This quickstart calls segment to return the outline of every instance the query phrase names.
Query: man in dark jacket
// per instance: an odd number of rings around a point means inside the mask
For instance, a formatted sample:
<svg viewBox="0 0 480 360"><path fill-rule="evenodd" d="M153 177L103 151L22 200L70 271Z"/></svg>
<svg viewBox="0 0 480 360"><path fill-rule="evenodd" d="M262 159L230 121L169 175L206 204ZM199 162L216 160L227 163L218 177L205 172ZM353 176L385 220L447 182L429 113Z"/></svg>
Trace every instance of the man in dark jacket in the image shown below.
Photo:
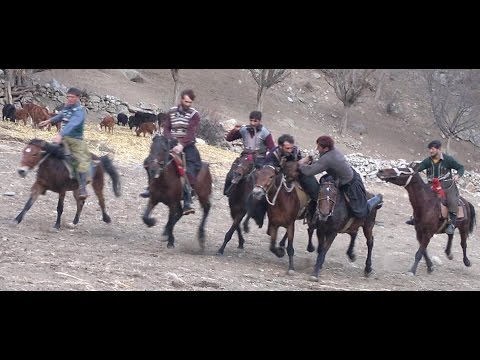
<svg viewBox="0 0 480 360"><path fill-rule="evenodd" d="M356 218L363 218L367 217L371 210L382 202L382 195L377 195L367 201L367 194L362 180L360 176L347 161L345 157L339 150L334 147L334 140L328 136L320 136L317 140L317 149L320 155L319 159L314 161L310 164L307 164L308 158L300 161L301 164L299 170L303 174L308 176L318 174L325 171L339 181L339 187L348 197L350 201L350 207L353 214Z"/></svg>
<svg viewBox="0 0 480 360"><path fill-rule="evenodd" d="M441 150L441 142L437 140L433 140L428 145L430 156L424 159L416 168L416 172L420 172L426 170L428 183L431 183L436 177L440 182L441 186L444 191L446 196L449 215L449 223L445 232L450 235L454 234L455 225L458 209L459 191L456 184L459 178L463 176L465 170L463 165L461 164L451 156L444 154ZM413 225L414 223L414 219L413 217L406 223ZM458 172L454 176L452 173L452 168Z"/></svg>
<svg viewBox="0 0 480 360"><path fill-rule="evenodd" d="M283 134L277 139L278 146L273 149L267 156L265 160L265 165L271 165L275 167L281 167L281 162L298 161L302 159L302 154L299 148L294 144L294 137L288 134ZM298 180L303 189L310 196L309 209L309 214L313 214L315 211L316 203L318 199L319 184L314 175L307 176L300 172Z"/></svg>

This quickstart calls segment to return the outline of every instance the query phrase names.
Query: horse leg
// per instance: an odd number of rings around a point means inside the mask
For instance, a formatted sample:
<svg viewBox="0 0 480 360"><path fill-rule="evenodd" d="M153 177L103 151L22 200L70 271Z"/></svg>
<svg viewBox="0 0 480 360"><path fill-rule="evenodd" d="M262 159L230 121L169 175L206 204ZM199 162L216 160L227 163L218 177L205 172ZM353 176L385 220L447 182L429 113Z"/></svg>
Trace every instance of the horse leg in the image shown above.
<svg viewBox="0 0 480 360"><path fill-rule="evenodd" d="M174 241L175 239L173 233L173 229L176 223L183 215L183 211L180 202L178 202L169 206L169 215L167 223L165 228L167 231L167 248L174 248Z"/></svg>
<svg viewBox="0 0 480 360"><path fill-rule="evenodd" d="M427 269L428 273L432 273L433 271L433 263L427 252L426 248L423 255L427 265Z"/></svg>
<svg viewBox="0 0 480 360"><path fill-rule="evenodd" d="M156 204L153 204L152 200L150 198L149 201L142 217L143 220L145 224L149 227L151 227L155 225L156 223L156 219L151 217L150 216L151 211L152 211ZM165 230L167 230L166 227Z"/></svg>
<svg viewBox="0 0 480 360"><path fill-rule="evenodd" d="M281 241L279 242L279 246L281 247L285 247L285 244L287 240L288 236L288 232L287 230L283 237Z"/></svg>
<svg viewBox="0 0 480 360"><path fill-rule="evenodd" d="M104 185L103 178L99 182L95 181L98 179L94 178L92 184L95 193L98 199L98 202L102 212L102 220L106 223L111 223L111 219L109 215L106 213L105 200L103 193L103 189Z"/></svg>
<svg viewBox="0 0 480 360"><path fill-rule="evenodd" d="M356 255L354 252L355 241L357 236L358 232L353 233L349 234L351 238L350 241L349 246L346 253L349 258L350 261L352 262L356 261ZM367 238L368 240L368 237Z"/></svg>
<svg viewBox="0 0 480 360"><path fill-rule="evenodd" d="M276 248L276 240L278 231L278 227L272 225L270 221L269 222L269 228L268 232L271 238L270 251L274 253L277 257L283 257L285 254L285 249L281 247Z"/></svg>
<svg viewBox="0 0 480 360"><path fill-rule="evenodd" d="M61 216L62 216L64 208L64 201L66 193L67 192L61 192L63 193L59 193L59 196L57 206L57 217L55 225L54 223L54 228L58 230L60 229ZM78 201L77 203L77 214L78 212Z"/></svg>
<svg viewBox="0 0 480 360"><path fill-rule="evenodd" d="M250 229L249 230L249 225L250 215L247 214L247 216L244 221L243 224L243 229L245 233L249 233Z"/></svg>
<svg viewBox="0 0 480 360"><path fill-rule="evenodd" d="M337 234L335 233L320 233L318 229L317 230L318 245L317 250L317 257L313 272L310 277L310 280L315 281L319 281L318 275L323 266L325 260L326 254L332 243Z"/></svg>
<svg viewBox="0 0 480 360"><path fill-rule="evenodd" d="M470 267L471 265L471 263L467 256L466 252L467 248L467 240L468 236L467 231L469 230L463 228L463 224L461 229L460 227L459 230L461 238L461 245L463 252L463 261L465 266Z"/></svg>
<svg viewBox="0 0 480 360"><path fill-rule="evenodd" d="M202 251L205 249L205 227L206 221L210 211L211 205L210 201L208 199L205 201L200 201L203 208L203 214L201 222L199 227L198 234L198 239L200 247Z"/></svg>
<svg viewBox="0 0 480 360"><path fill-rule="evenodd" d="M287 236L288 234L288 241L287 252L289 259L289 267L287 273L289 275L293 275L295 271L293 262L294 250L293 244L295 227L295 222L293 221L288 227L286 233Z"/></svg>
<svg viewBox="0 0 480 360"><path fill-rule="evenodd" d="M315 228L312 225L311 227L309 226L307 230L308 236L308 240L307 251L309 252L313 252L315 249L314 245L313 247L312 239L313 233Z"/></svg>
<svg viewBox="0 0 480 360"><path fill-rule="evenodd" d="M448 236L447 245L445 249L445 254L446 254L448 259L451 260L453 260L453 254L451 254L451 250L453 237L453 234L449 234Z"/></svg>
<svg viewBox="0 0 480 360"><path fill-rule="evenodd" d="M40 185L36 182L35 182L31 189L31 193L30 197L27 201L22 211L18 214L14 220L15 223L18 224L22 221L24 216L29 209L30 209L33 204L38 198L39 195L45 191L45 189Z"/></svg>
<svg viewBox="0 0 480 360"><path fill-rule="evenodd" d="M79 221L80 215L82 211L85 202L84 198L83 200L79 198L79 190L75 190L73 193L74 197L75 198L77 207L73 222L74 225L77 225ZM63 198L62 200L62 212L63 210ZM59 199L59 204L60 202L60 197ZM58 213L58 209L57 207L57 211Z"/></svg>
<svg viewBox="0 0 480 360"><path fill-rule="evenodd" d="M242 211L242 213L237 214L231 226L225 235L224 241L220 248L218 249L217 254L219 255L223 255L225 247L230 240L236 229L239 237L239 248L243 248L244 239L242 235L241 230L239 225L242 219L245 214L245 211Z"/></svg>

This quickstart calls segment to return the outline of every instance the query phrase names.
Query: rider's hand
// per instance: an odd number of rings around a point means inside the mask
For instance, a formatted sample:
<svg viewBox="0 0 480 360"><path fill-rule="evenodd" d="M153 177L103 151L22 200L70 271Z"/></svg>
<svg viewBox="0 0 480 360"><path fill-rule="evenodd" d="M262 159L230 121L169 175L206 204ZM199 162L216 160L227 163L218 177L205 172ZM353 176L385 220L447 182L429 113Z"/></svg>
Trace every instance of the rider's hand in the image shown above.
<svg viewBox="0 0 480 360"><path fill-rule="evenodd" d="M176 145L172 150L176 153L179 154L183 151L183 147L184 148L182 144L180 144Z"/></svg>
<svg viewBox="0 0 480 360"><path fill-rule="evenodd" d="M456 173L453 177L453 181L455 182L459 182L458 181L460 178L461 177L457 174Z"/></svg>
<svg viewBox="0 0 480 360"><path fill-rule="evenodd" d="M38 125L39 127L43 127L49 124L50 122L50 120L43 120L45 121L41 121Z"/></svg>

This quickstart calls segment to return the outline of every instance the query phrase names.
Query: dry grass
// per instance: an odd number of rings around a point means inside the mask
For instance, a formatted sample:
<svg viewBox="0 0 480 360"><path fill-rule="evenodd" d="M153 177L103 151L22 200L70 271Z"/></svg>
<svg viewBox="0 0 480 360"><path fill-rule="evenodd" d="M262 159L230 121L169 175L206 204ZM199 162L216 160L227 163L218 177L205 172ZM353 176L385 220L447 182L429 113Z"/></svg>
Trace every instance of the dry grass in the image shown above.
<svg viewBox="0 0 480 360"><path fill-rule="evenodd" d="M119 126L114 126L114 133L110 134L104 131L100 131L98 125L90 123L85 124L85 138L91 151L99 156L108 154L114 161L125 164L142 164L145 157L148 155L151 142L151 137L136 136L134 132L127 127ZM32 139L37 138L49 141L54 137L54 130L49 131L34 129L30 126L17 125L8 121L0 121L0 139L17 141L26 143ZM196 144L203 161L210 163L212 173L216 176L224 177L228 171L232 162L238 154L212 146Z"/></svg>

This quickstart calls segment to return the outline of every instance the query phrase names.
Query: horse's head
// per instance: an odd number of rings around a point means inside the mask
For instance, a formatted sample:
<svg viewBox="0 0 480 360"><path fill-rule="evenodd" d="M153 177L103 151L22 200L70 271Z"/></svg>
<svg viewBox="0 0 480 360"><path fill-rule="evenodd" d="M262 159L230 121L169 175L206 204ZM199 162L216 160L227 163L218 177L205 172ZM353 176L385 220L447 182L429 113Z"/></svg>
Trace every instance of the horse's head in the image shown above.
<svg viewBox="0 0 480 360"><path fill-rule="evenodd" d="M237 166L233 172L233 175L232 184L237 184L243 179L253 170L254 166L254 161L253 157L250 153L249 155L245 155L241 157L239 162Z"/></svg>
<svg viewBox="0 0 480 360"><path fill-rule="evenodd" d="M24 149L22 155L20 166L17 170L18 174L23 178L25 178L29 171L35 168L40 162L46 152L44 149L47 144L44 140L36 139L32 139L29 143Z"/></svg>
<svg viewBox="0 0 480 360"><path fill-rule="evenodd" d="M299 169L298 171L299 166L297 161L288 161L283 164L282 170L285 176L287 183L289 184L294 181L299 179L298 178L299 174Z"/></svg>
<svg viewBox="0 0 480 360"><path fill-rule="evenodd" d="M274 183L274 180L277 174L276 168L270 165L266 165L256 171L255 183L254 187L252 191L252 195L255 199L260 200L264 196L265 196Z"/></svg>
<svg viewBox="0 0 480 360"><path fill-rule="evenodd" d="M156 135L153 139L150 149L150 153L147 159L147 163L146 165L149 173L152 178L158 178L165 167L168 163L169 156L170 150L170 144L169 139L162 135Z"/></svg>
<svg viewBox="0 0 480 360"><path fill-rule="evenodd" d="M376 174L378 178L384 181L392 183L396 185L403 186L407 186L410 182L413 176L417 174L411 167L405 168L390 168L380 169Z"/></svg>
<svg viewBox="0 0 480 360"><path fill-rule="evenodd" d="M319 213L318 218L321 221L326 221L333 213L334 207L337 199L338 187L333 177L329 175L325 175L320 179L319 194L317 208Z"/></svg>

